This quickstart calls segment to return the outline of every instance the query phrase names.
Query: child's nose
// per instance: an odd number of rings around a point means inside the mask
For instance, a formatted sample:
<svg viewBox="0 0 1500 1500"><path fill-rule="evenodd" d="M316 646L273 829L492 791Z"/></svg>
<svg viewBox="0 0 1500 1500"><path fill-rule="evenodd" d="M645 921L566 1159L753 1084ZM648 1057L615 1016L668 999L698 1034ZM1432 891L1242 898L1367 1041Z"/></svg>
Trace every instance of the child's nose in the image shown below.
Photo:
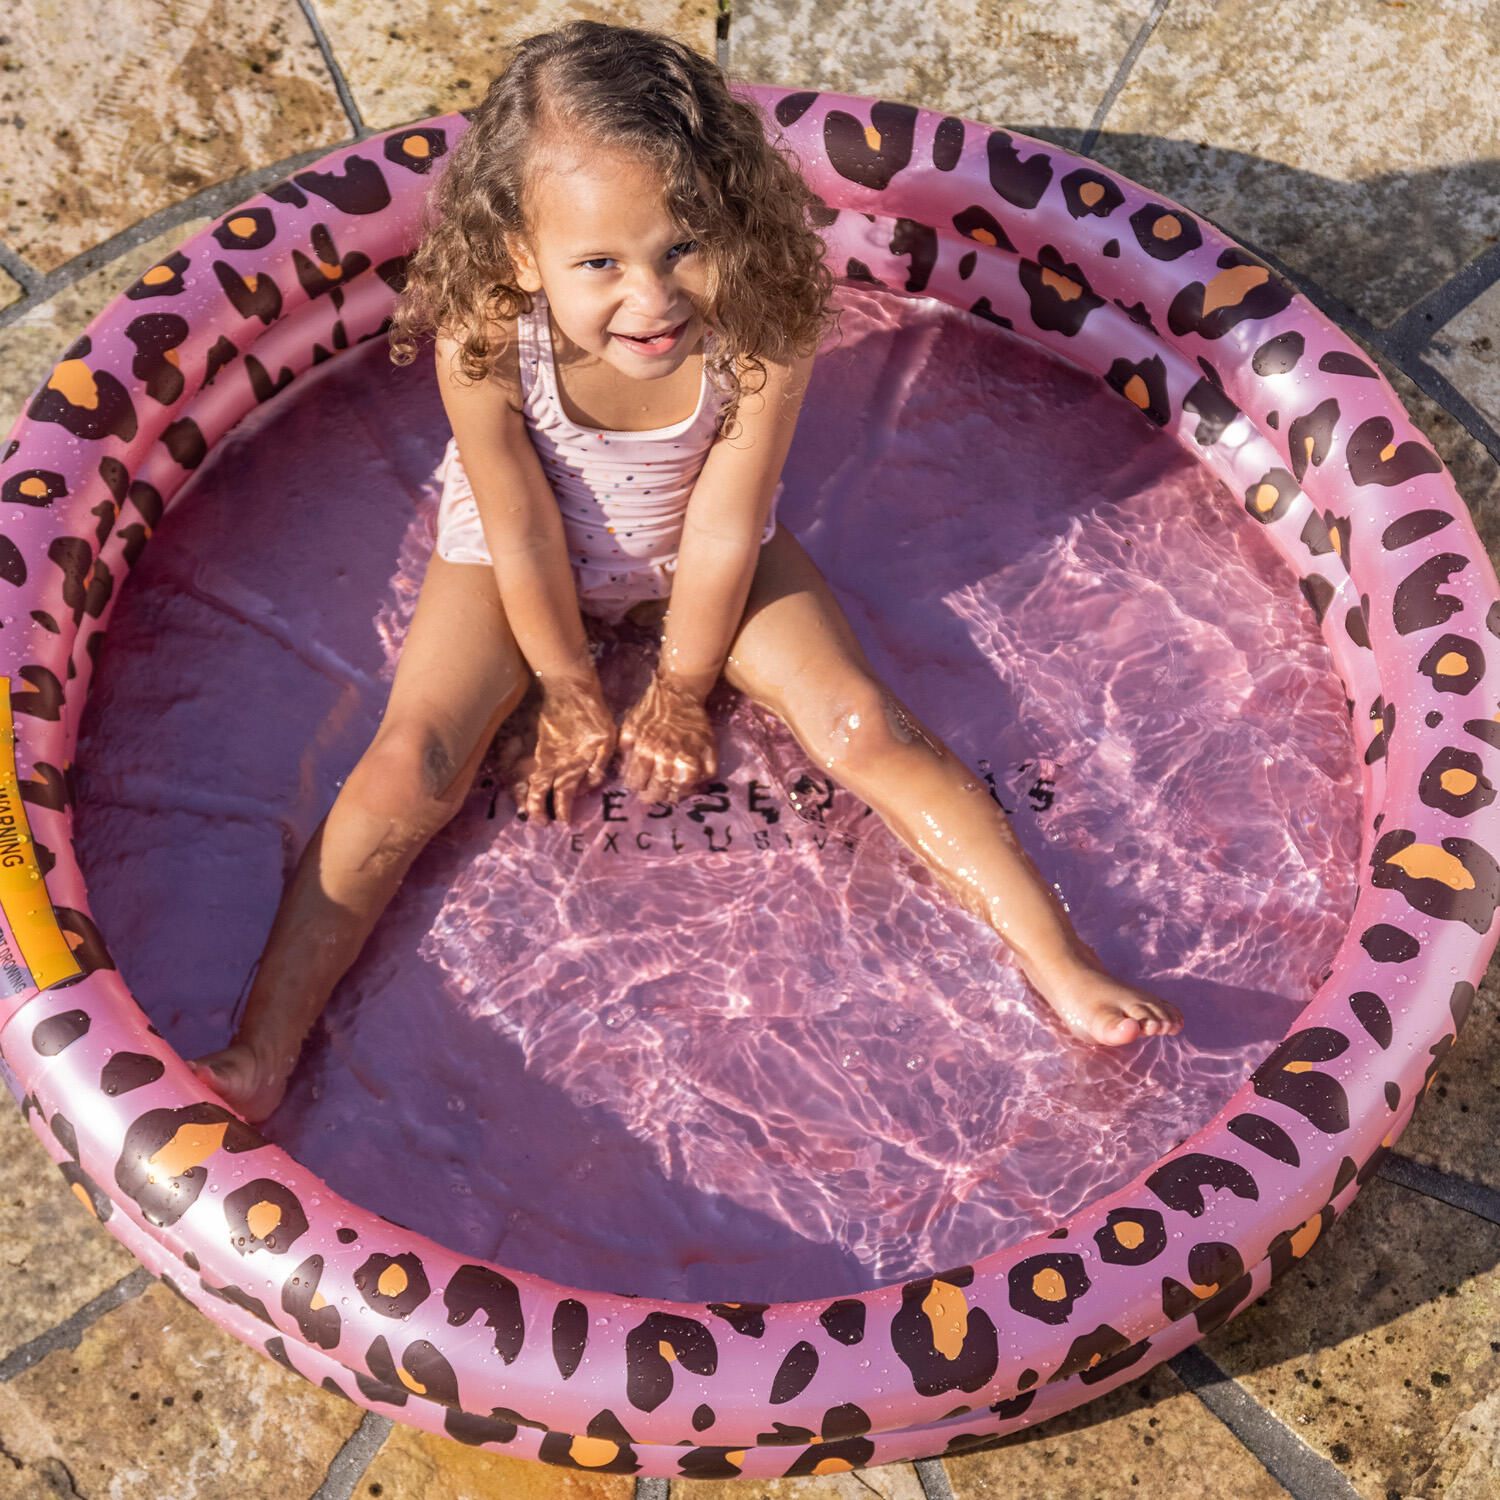
<svg viewBox="0 0 1500 1500"><path fill-rule="evenodd" d="M670 278L664 276L657 270L642 266L629 280L627 287L627 301L634 310L643 315L662 314L671 310L678 299Z"/></svg>

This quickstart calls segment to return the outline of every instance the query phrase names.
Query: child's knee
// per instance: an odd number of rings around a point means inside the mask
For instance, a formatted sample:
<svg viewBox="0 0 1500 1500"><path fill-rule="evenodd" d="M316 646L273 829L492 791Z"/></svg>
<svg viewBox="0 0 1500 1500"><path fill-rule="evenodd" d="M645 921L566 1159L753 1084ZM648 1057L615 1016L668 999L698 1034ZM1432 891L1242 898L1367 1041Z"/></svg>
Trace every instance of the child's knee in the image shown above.
<svg viewBox="0 0 1500 1500"><path fill-rule="evenodd" d="M893 695L878 682L862 682L854 691L839 696L823 733L823 758L836 777L845 782L856 782L880 775L902 761L908 762L914 750L932 752L937 750L918 724Z"/></svg>
<svg viewBox="0 0 1500 1500"><path fill-rule="evenodd" d="M345 793L371 821L388 830L383 840L398 844L423 843L447 824L462 805L471 778L461 776L463 766L453 749L433 727L421 723L384 726L346 783Z"/></svg>

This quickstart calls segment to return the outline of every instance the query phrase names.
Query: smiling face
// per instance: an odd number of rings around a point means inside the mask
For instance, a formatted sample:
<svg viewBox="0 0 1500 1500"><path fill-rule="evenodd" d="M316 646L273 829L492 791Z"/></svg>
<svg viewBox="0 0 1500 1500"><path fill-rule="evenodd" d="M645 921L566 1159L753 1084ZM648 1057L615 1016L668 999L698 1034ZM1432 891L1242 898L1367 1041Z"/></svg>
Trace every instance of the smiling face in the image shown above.
<svg viewBox="0 0 1500 1500"><path fill-rule="evenodd" d="M707 297L707 267L704 255L666 208L662 179L654 169L637 158L583 144L568 143L552 147L533 180L528 196L529 243L512 247L521 288L546 293L554 327L587 358L598 358L629 378L652 381L669 375L700 348L704 326L699 310Z"/></svg>

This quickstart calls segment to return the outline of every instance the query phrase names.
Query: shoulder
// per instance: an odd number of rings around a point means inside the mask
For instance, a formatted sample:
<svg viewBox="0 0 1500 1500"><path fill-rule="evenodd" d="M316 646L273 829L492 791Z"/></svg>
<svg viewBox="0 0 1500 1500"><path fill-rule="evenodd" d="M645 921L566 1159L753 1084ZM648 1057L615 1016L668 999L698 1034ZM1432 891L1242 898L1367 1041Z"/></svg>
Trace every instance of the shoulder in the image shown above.
<svg viewBox="0 0 1500 1500"><path fill-rule="evenodd" d="M758 366L740 360L737 369L741 395L738 411L739 422L752 427L771 427L781 422L794 421L806 390L815 358L813 353L785 361L762 360Z"/></svg>
<svg viewBox="0 0 1500 1500"><path fill-rule="evenodd" d="M494 409L503 405L519 413L523 400L520 376L517 320L488 320L484 328L485 340L495 352L487 377L477 382L464 373L460 358L464 342L450 330L439 331L435 340L435 363L440 393L450 411L455 404L466 410Z"/></svg>

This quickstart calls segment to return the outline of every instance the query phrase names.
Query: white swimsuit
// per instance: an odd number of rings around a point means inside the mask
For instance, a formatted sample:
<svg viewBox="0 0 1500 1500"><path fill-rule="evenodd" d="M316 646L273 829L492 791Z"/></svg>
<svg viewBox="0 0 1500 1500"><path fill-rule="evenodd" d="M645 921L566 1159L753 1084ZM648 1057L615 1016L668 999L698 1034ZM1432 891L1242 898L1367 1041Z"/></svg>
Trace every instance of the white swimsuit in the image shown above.
<svg viewBox="0 0 1500 1500"><path fill-rule="evenodd" d="M581 608L615 623L638 601L669 597L686 506L717 430L716 423L728 394L712 382L705 363L697 408L690 417L672 426L637 432L619 432L579 426L564 414L558 391L545 295L537 292L533 310L517 318L518 346L524 422L558 502ZM450 438L439 473L442 484L437 520L436 551L448 562L492 565L471 486L454 439ZM761 544L771 539L783 485L778 482Z"/></svg>

